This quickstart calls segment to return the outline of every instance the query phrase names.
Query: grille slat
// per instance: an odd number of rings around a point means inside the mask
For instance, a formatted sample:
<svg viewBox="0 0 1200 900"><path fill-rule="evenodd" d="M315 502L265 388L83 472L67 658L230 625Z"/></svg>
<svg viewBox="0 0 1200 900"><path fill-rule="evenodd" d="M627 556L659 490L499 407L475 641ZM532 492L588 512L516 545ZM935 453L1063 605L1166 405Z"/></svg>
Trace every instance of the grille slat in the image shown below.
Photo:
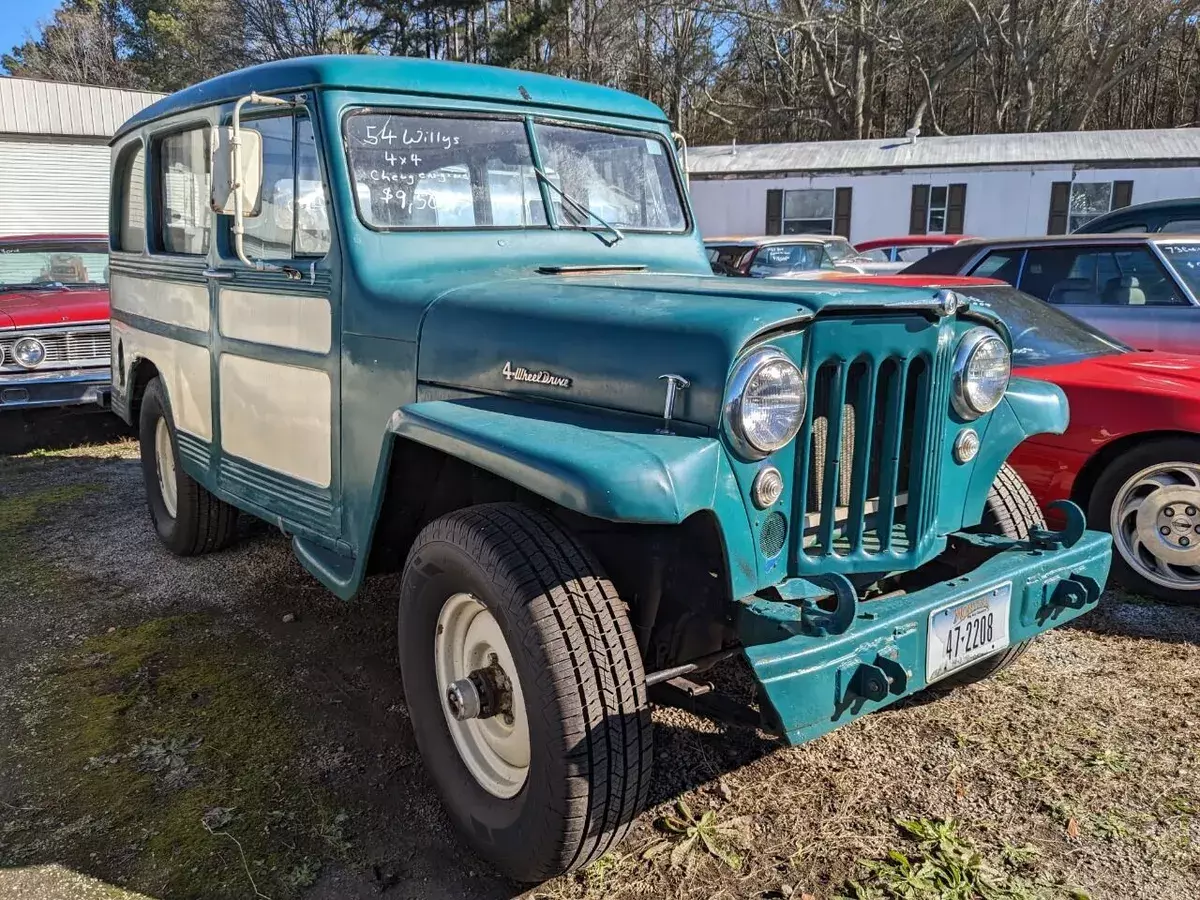
<svg viewBox="0 0 1200 900"><path fill-rule="evenodd" d="M865 521L865 505L867 500L871 465L871 450L874 438L875 411L878 370L864 362L857 364L862 368L853 395L856 409L866 412L861 417L855 416L855 431L851 472L851 486L848 501L848 547L850 551L858 550L862 543Z"/></svg>
<svg viewBox="0 0 1200 900"><path fill-rule="evenodd" d="M833 554L904 552L915 545L929 516L930 503L923 495L910 505L909 496L932 476L926 451L931 389L928 361L920 355L912 357L887 357L877 366L866 360L832 360L818 365L810 392L811 426L802 437L807 448L805 473L796 499L803 514L802 551L811 559Z"/></svg>
<svg viewBox="0 0 1200 900"><path fill-rule="evenodd" d="M6 333L0 336L0 370L11 372L37 371L78 366L108 366L110 361L111 340L109 326L90 326L79 330L47 331L41 330ZM25 337L36 338L45 347L45 360L33 370L25 369L17 364L13 356L12 348L15 343Z"/></svg>

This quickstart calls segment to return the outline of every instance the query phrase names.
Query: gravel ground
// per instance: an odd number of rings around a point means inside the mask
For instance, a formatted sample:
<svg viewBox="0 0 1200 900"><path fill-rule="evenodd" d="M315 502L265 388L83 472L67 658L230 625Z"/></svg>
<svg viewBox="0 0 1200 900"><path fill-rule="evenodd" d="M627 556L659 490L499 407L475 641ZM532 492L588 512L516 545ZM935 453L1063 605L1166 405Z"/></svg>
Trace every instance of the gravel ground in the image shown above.
<svg viewBox="0 0 1200 900"><path fill-rule="evenodd" d="M501 898L521 894L459 844L421 768L401 693L393 645L395 578L376 578L356 604L342 604L320 588L295 562L286 541L263 524L246 522L237 548L205 559L178 560L162 550L148 522L134 443L121 441L0 459L0 722L0 895L6 898L253 897ZM985 897L1198 898L1200 887L1200 612L1109 593L1101 610L1038 641L1012 670L982 685L914 699L799 748L786 748L753 729L721 726L673 709L655 711L657 768L652 804L622 847L579 874L534 888L530 897ZM735 692L748 691L746 674L735 664L714 676Z"/></svg>

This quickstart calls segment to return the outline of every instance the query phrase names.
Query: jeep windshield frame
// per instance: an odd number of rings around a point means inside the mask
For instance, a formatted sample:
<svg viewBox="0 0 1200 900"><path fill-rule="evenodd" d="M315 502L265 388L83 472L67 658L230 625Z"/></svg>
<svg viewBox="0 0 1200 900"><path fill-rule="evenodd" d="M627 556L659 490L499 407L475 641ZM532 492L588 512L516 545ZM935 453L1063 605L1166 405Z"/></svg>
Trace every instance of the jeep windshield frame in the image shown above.
<svg viewBox="0 0 1200 900"><path fill-rule="evenodd" d="M606 134L623 139L627 150L630 138L643 142L642 162L649 168L653 156L659 156L667 169L658 168L657 184L667 216L675 216L668 228L612 222L623 233L678 236L693 233L694 224L673 147L659 132L521 113L460 111L419 107L370 105L351 108L342 114L340 131L351 197L359 223L373 232L392 233L559 230L611 233L612 226L593 221L579 222L580 212L566 208L556 195L564 187L552 160L548 171L536 134L538 128ZM440 200L422 182L455 181L452 216L460 220L441 224ZM486 156L488 143L463 143L463 138L475 139L474 129L504 133L502 168L494 169L497 160ZM410 166L400 164L401 150L411 162L415 146L417 155L428 152L445 158L436 168L426 169L428 156ZM517 189L497 190L497 179L514 181ZM398 221L389 206L399 206L401 215L411 221ZM403 130L406 126L429 129L422 135ZM427 220L431 209L433 221L414 221L422 212ZM641 214L648 217L644 193ZM510 208L519 197L519 211ZM495 221L500 210L505 221ZM380 121L368 122L364 117L375 117ZM603 185L616 193L619 187ZM437 141L426 140L435 132Z"/></svg>

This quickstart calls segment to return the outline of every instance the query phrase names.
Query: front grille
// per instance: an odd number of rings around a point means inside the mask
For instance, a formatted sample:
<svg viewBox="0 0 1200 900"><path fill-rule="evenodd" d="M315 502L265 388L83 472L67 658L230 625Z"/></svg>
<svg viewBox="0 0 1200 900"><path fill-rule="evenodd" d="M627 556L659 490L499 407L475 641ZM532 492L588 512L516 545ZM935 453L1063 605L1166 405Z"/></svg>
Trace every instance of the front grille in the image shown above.
<svg viewBox="0 0 1200 900"><path fill-rule="evenodd" d="M936 340L937 326L930 326L929 339L904 348L893 345L883 354L844 360L834 352L822 354L821 346L835 347L844 334L832 332L820 341L809 362L809 413L797 447L792 539L799 570L825 569L841 557L847 570L869 568L872 555L884 569L911 553L923 552L935 524L935 501L940 478L938 449L944 428L949 358L944 349L951 342Z"/></svg>
<svg viewBox="0 0 1200 900"><path fill-rule="evenodd" d="M0 335L0 372L23 372L86 367L108 366L110 361L111 340L109 326L105 324L65 329L41 329L11 332ZM45 348L45 357L43 363L33 369L26 369L18 365L13 355L13 344L25 337L37 338Z"/></svg>

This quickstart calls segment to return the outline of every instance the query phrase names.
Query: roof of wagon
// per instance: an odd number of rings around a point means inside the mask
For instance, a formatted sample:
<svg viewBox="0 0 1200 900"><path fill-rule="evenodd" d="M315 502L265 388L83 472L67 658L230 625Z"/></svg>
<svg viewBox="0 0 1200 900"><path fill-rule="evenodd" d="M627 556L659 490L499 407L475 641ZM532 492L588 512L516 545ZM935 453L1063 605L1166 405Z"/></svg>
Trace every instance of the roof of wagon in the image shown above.
<svg viewBox="0 0 1200 900"><path fill-rule="evenodd" d="M519 106L546 107L595 112L666 122L664 111L648 100L622 91L556 77L497 67L434 60L358 55L322 55L271 62L221 75L167 96L128 119L117 132L117 137L143 124L181 111L235 99L253 92L272 93L319 87L398 92L509 103Z"/></svg>

